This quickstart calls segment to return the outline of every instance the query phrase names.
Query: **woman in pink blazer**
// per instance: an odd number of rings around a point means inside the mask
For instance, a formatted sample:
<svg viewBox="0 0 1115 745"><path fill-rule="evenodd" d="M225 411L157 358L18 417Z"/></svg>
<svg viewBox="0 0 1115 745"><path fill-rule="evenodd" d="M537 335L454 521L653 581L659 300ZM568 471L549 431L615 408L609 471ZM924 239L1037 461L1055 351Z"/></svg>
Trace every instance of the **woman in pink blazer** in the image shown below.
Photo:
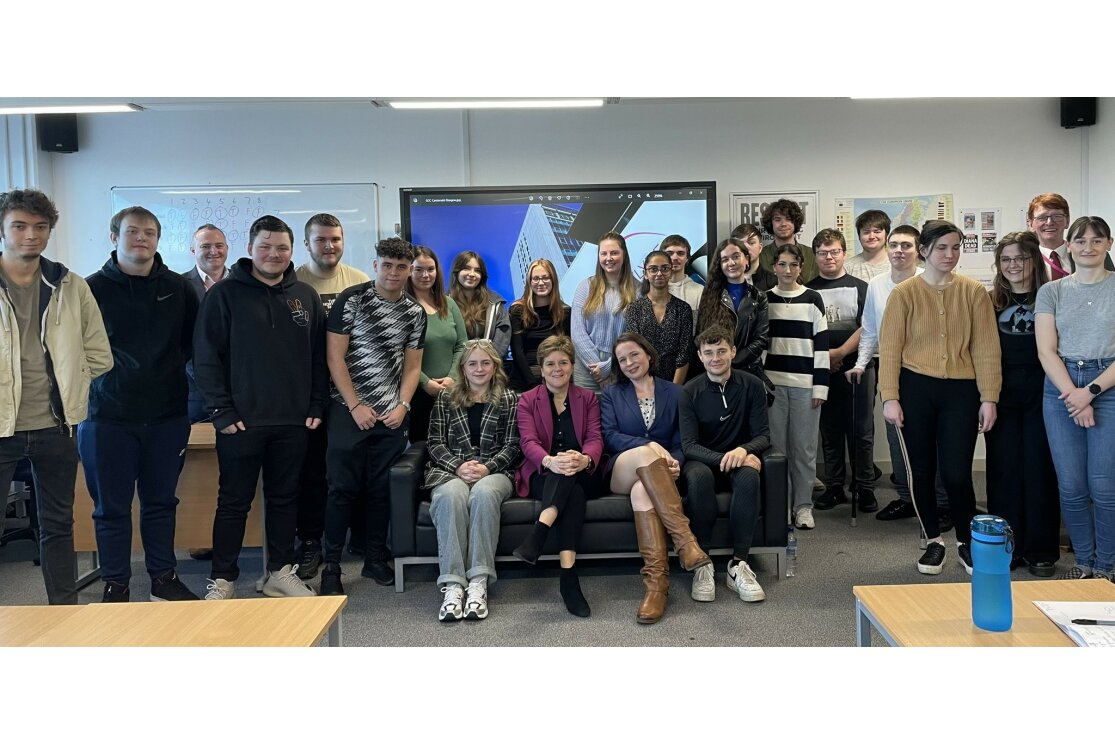
<svg viewBox="0 0 1115 745"><path fill-rule="evenodd" d="M584 520L586 499L598 496L600 491L599 468L603 453L599 405L594 394L571 383L575 355L571 338L551 335L540 344L537 352L543 383L523 394L518 403L517 416L523 460L516 474L516 495L541 501L542 511L527 539L512 553L532 565L536 562L551 527L556 525L561 570L560 591L569 613L588 618L590 608L581 590L574 564Z"/></svg>

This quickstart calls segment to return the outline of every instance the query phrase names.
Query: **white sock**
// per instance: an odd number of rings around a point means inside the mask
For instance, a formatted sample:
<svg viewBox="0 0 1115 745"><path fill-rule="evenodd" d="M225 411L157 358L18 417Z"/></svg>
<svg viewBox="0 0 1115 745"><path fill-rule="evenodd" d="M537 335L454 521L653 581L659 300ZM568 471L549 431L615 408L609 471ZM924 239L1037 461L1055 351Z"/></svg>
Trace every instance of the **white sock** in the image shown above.
<svg viewBox="0 0 1115 745"><path fill-rule="evenodd" d="M488 575L481 575L470 580L469 583L471 585L478 585L486 590L488 583Z"/></svg>

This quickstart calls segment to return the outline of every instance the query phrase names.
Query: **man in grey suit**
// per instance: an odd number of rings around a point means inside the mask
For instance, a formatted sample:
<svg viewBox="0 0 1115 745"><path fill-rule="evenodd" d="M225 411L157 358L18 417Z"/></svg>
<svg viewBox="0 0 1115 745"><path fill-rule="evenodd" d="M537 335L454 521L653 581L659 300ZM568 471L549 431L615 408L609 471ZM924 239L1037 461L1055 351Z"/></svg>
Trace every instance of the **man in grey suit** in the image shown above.
<svg viewBox="0 0 1115 745"><path fill-rule="evenodd" d="M196 294L199 302L204 299L205 293L219 281L225 278L228 273L226 262L228 251L227 241L223 231L211 224L204 224L196 230L192 240L190 250L195 259L195 266L181 274ZM192 424L206 419L202 398L194 380L193 367L191 363L187 367L189 387L189 419Z"/></svg>
<svg viewBox="0 0 1115 745"><path fill-rule="evenodd" d="M183 272L181 276L186 279L188 285L196 293L200 304L209 289L227 276L229 270L226 265L228 250L226 237L221 229L211 224L204 224L196 230L191 243L190 250L195 259L195 267ZM189 388L188 413L191 424L207 419L203 398L196 385L192 360L187 366L186 370ZM189 555L196 560L208 560L212 558L211 548L190 548Z"/></svg>

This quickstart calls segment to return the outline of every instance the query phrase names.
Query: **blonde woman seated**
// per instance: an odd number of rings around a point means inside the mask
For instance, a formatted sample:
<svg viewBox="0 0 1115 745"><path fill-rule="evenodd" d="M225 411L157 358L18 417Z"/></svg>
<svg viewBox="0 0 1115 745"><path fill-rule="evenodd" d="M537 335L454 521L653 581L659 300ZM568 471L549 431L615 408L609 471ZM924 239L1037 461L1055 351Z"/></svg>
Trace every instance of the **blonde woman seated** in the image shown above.
<svg viewBox="0 0 1115 745"><path fill-rule="evenodd" d="M485 339L467 341L456 366L458 385L440 393L434 404L427 443L429 458L424 486L432 489L431 516L437 532L440 575L437 580L444 596L438 615L440 621L479 620L488 617L487 584L496 579L494 556L499 534L501 505L513 492L514 467L519 459L516 395L508 389L506 376L494 345Z"/></svg>
<svg viewBox="0 0 1115 745"><path fill-rule="evenodd" d="M684 570L695 570L691 593L694 600L711 601L715 600L715 583L712 562L696 541L683 510L675 481L679 476L683 460L678 413L680 386L652 375L657 366L657 352L647 339L638 333L626 332L617 337L612 357L617 364L617 384L605 389L601 398L601 419L606 451L614 456L607 463L612 492L630 495L639 547L644 563L645 595L637 614L637 622L647 624L658 622L665 612L669 587L668 555L666 533L670 534Z"/></svg>

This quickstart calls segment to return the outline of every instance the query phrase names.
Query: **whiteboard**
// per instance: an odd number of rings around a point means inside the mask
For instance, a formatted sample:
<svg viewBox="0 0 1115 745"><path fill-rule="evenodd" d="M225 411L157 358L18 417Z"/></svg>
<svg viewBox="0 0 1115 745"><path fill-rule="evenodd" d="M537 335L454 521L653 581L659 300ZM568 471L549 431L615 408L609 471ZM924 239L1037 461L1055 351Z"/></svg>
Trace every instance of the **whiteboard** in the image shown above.
<svg viewBox="0 0 1115 745"><path fill-rule="evenodd" d="M113 187L111 193L113 214L129 206L143 206L158 217L163 229L158 250L168 267L181 273L195 265L189 250L193 235L197 228L206 223L214 224L224 230L229 246L228 265L247 255L249 227L258 217L269 214L279 217L290 226L294 234L293 262L296 267L309 259L304 243L304 227L307 220L317 213L330 213L340 220L344 229L345 247L343 262L371 274L371 266L379 234L377 185L373 183L352 184L273 185L229 185Z"/></svg>

